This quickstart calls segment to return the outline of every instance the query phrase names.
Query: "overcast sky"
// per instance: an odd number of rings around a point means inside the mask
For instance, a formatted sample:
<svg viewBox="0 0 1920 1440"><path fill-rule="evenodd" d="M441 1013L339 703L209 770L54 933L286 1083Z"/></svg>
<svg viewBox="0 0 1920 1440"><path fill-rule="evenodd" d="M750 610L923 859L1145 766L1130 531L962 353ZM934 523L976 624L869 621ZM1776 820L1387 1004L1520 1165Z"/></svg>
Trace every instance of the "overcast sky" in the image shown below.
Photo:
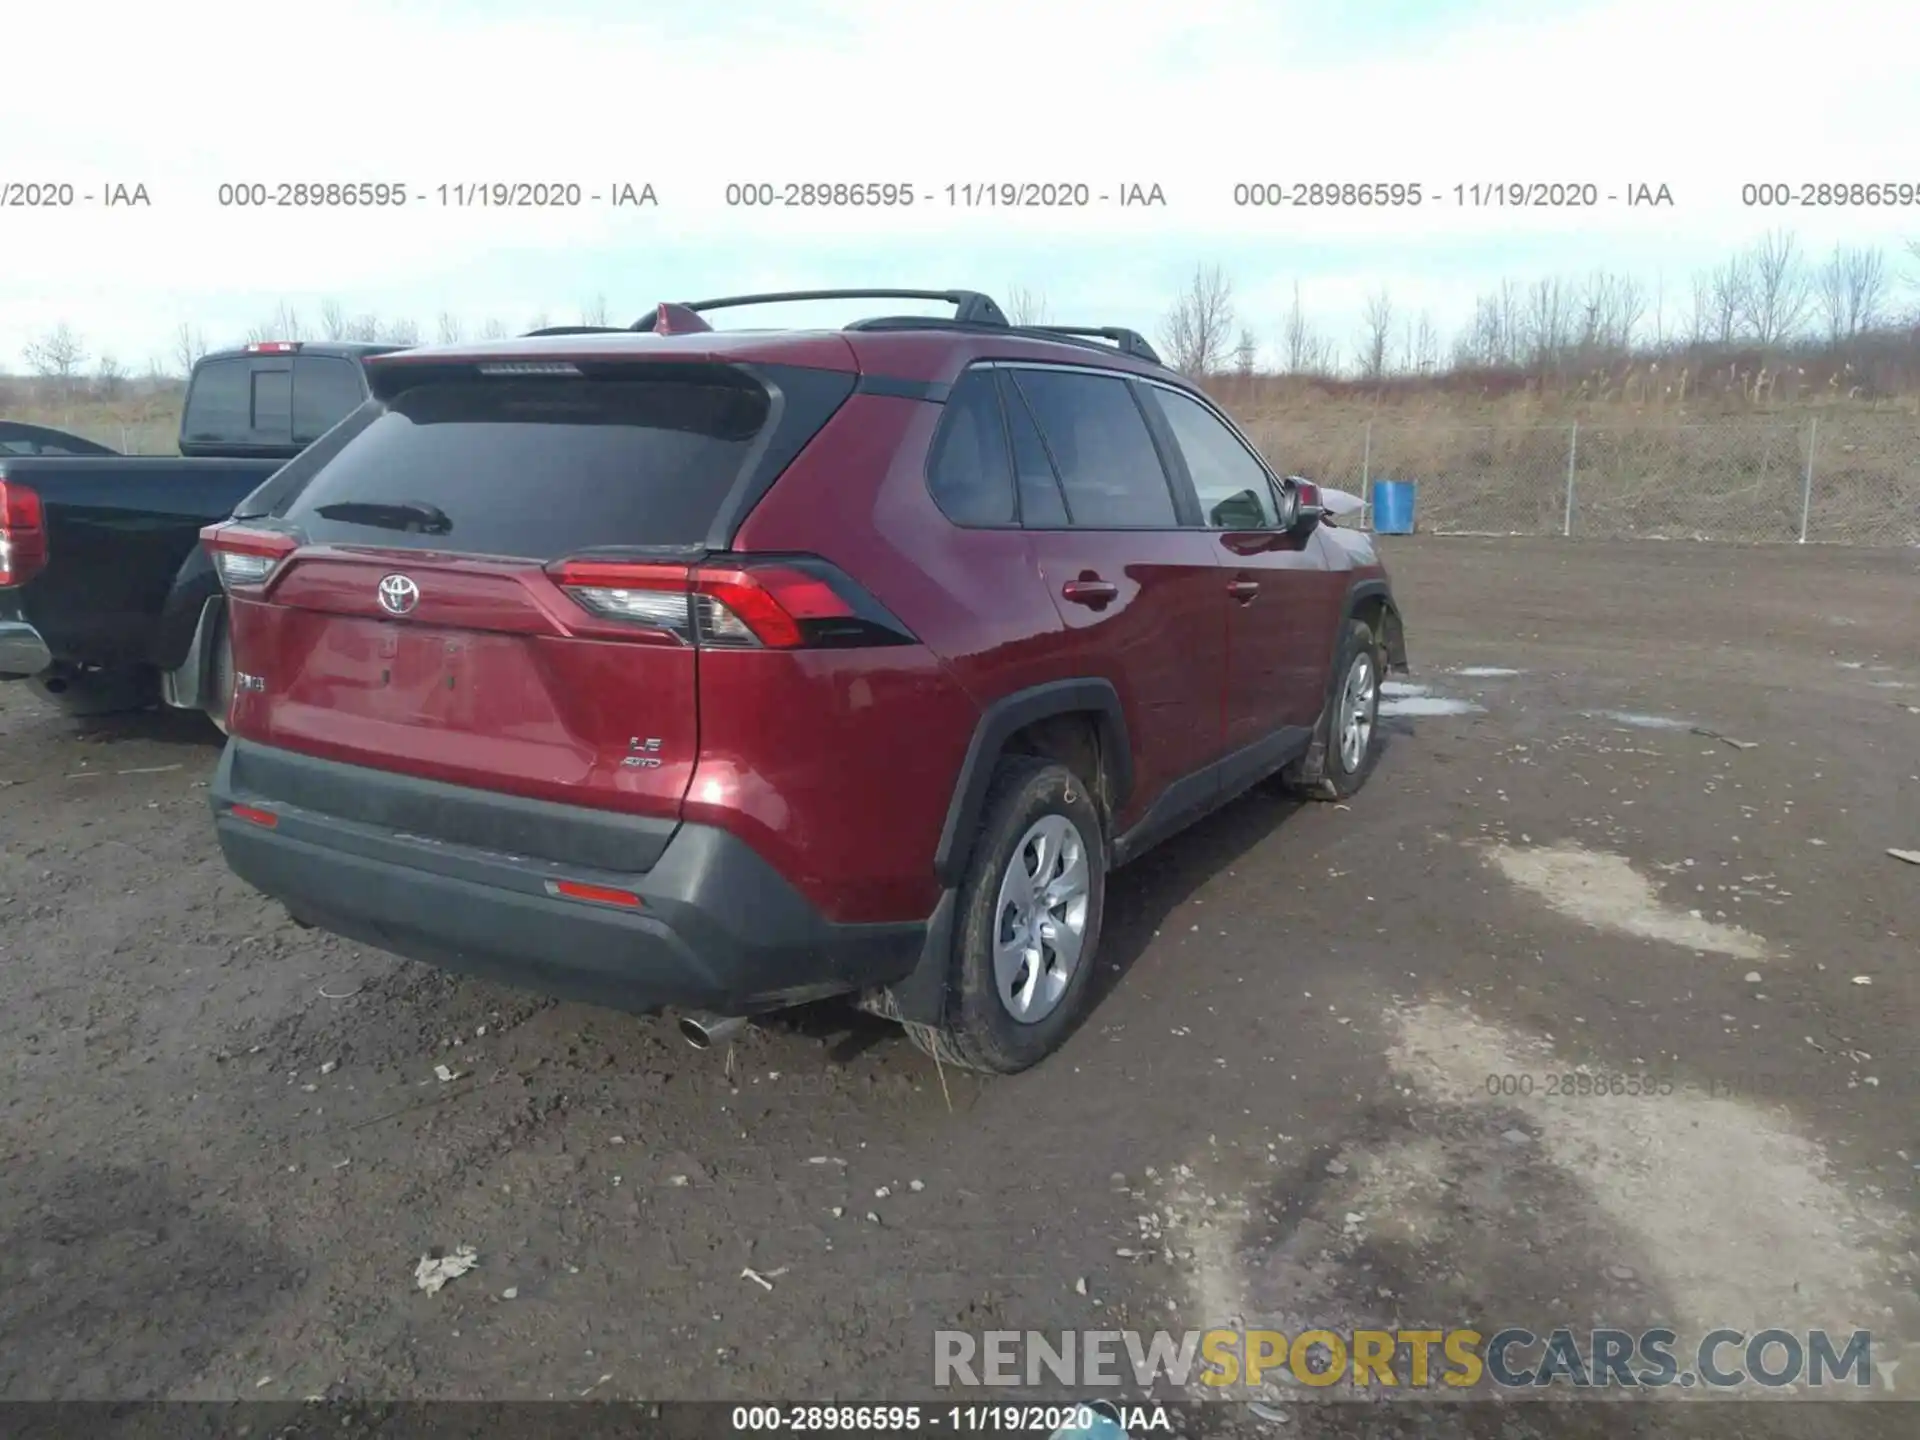
<svg viewBox="0 0 1920 1440"><path fill-rule="evenodd" d="M9 63L0 87L0 182L72 182L77 195L144 184L148 208L0 209L0 367L20 370L26 342L61 321L132 370L166 354L182 320L227 344L286 302L311 323L324 300L433 327L443 310L468 324L573 320L596 294L623 323L660 300L764 289L870 284L1044 291L1054 321L1128 324L1151 332L1197 262L1219 262L1236 281L1241 316L1271 346L1296 281L1311 315L1349 348L1367 292L1386 285L1402 314L1425 310L1449 338L1490 283L1611 268L1666 286L1670 314L1683 307L1689 274L1774 227L1791 227L1816 255L1841 242L1901 248L1920 233L1920 209L1750 209L1742 184L1810 180L1920 182L1920 51L1904 40L1909 1L1830 0L1814 9L1717 0L1185 0L1181 5L1000 0L936 7L910 0L281 0L95 4L21 7L7 18ZM906 182L921 198L905 211L746 211L724 203L728 182ZM1087 182L1093 195L1158 184L1165 207L1011 211L948 206L946 186L1015 180ZM218 204L222 182L399 182L413 198L393 211L238 210ZM1237 209L1236 182L1418 181L1427 197L1418 209ZM660 204L510 211L439 204L440 184L495 180L579 183L583 196L651 182ZM1598 208L1526 211L1458 203L1453 188L1515 181L1594 182ZM1670 188L1672 207L1628 207L1624 195L1637 184Z"/></svg>

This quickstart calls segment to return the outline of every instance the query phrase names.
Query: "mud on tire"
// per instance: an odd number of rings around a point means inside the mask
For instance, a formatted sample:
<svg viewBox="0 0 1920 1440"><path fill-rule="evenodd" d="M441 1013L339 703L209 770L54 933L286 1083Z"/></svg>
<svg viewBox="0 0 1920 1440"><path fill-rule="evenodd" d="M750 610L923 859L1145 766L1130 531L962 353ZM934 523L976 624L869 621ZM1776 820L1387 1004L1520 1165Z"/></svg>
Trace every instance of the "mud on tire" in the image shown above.
<svg viewBox="0 0 1920 1440"><path fill-rule="evenodd" d="M1336 649L1327 702L1320 716L1307 754L1284 769L1280 777L1282 787L1304 798L1331 801L1343 800L1360 791L1377 763L1381 742L1378 714L1381 684L1388 670L1381 638L1362 620L1347 621ZM1343 753L1342 738L1353 709L1355 671L1364 663L1370 669L1364 702L1364 740L1357 759Z"/></svg>
<svg viewBox="0 0 1920 1440"><path fill-rule="evenodd" d="M1054 761L1016 754L1003 758L996 769L958 900L943 1025L905 1024L914 1043L942 1062L991 1073L1010 1074L1031 1067L1059 1047L1083 1014L1097 957L1108 857L1101 818L1087 782ZM1052 817L1066 820L1077 834L1085 877L1085 910L1078 951L1057 998L1039 1019L1018 1020L1003 997L996 969L996 942L1006 934L1010 911L1002 910L1003 885L1016 883L1009 870L1018 863L1024 875L1038 851L1024 842L1035 827Z"/></svg>

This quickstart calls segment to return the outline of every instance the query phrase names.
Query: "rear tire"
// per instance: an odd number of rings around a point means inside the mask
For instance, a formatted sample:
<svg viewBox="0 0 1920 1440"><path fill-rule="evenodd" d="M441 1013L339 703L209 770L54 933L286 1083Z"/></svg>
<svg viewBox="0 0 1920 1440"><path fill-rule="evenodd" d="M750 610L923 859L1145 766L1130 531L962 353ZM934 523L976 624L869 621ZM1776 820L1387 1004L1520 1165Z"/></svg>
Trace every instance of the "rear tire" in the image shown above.
<svg viewBox="0 0 1920 1440"><path fill-rule="evenodd" d="M71 718L90 718L145 710L155 705L159 698L159 673L150 667L131 666L111 669L89 669L33 679L29 684L35 693Z"/></svg>
<svg viewBox="0 0 1920 1440"><path fill-rule="evenodd" d="M1108 855L1100 816L1088 782L1054 761L1014 754L1000 760L958 899L944 1021L939 1027L911 1022L904 1026L914 1043L942 1062L989 1073L1010 1074L1029 1068L1057 1049L1082 1017L1098 952Z"/></svg>
<svg viewBox="0 0 1920 1440"><path fill-rule="evenodd" d="M1335 656L1332 685L1307 755L1287 766L1280 776L1283 787L1304 798L1337 802L1351 797L1363 787L1376 765L1382 741L1378 718L1381 684L1386 672L1386 659L1381 640L1365 622L1356 619L1346 623Z"/></svg>

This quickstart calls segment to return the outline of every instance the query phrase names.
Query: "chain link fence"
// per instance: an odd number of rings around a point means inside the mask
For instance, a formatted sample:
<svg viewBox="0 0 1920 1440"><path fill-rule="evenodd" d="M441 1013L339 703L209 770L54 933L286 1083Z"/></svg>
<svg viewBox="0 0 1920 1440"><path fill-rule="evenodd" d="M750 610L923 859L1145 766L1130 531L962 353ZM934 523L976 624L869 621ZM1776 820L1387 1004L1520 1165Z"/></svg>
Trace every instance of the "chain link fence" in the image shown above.
<svg viewBox="0 0 1920 1440"><path fill-rule="evenodd" d="M1247 432L1282 473L1298 473L1372 500L1372 483L1388 479L1415 483L1415 528L1424 533L1478 534L1920 546L1920 417L1883 413L1855 413L1801 418L1737 417L1686 424L1574 422L1553 426L1473 426L1398 417L1358 421L1304 417L1253 422Z"/></svg>

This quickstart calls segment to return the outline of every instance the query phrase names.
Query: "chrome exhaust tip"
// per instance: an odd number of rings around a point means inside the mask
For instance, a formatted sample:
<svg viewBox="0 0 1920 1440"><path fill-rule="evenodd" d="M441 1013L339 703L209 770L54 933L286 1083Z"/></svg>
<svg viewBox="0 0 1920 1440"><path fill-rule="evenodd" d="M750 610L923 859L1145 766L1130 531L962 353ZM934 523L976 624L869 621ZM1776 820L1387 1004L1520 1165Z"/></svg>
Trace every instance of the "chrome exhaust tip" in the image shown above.
<svg viewBox="0 0 1920 1440"><path fill-rule="evenodd" d="M678 1025L680 1033L694 1049L705 1050L734 1036L750 1022L743 1016L720 1016L697 1011L679 1016Z"/></svg>

